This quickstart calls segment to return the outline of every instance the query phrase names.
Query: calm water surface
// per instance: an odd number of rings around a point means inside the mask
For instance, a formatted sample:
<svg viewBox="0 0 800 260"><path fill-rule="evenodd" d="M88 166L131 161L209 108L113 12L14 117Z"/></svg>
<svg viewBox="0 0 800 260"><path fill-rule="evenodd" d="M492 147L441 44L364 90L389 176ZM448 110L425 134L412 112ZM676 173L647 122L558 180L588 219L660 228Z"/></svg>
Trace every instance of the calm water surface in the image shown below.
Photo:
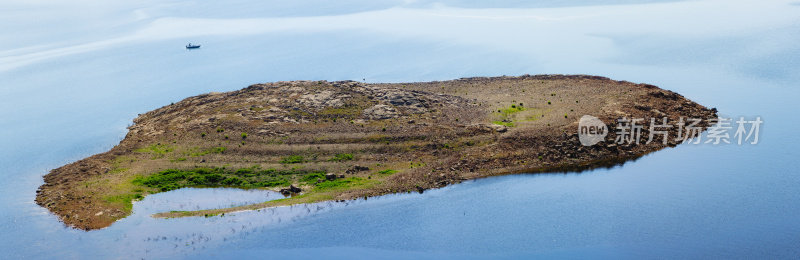
<svg viewBox="0 0 800 260"><path fill-rule="evenodd" d="M491 5L475 1L254 1L204 3L189 1L141 1L125 4L84 1L37 2L14 0L0 2L0 178L0 258L200 258L241 257L490 259L499 258L556 258L800 258L800 185L796 115L800 70L800 6L797 1L538 1L502 1ZM236 90L253 83L286 80L363 80L377 82L444 80L463 77L546 73L605 75L614 79L654 84L719 110L724 117L760 116L765 120L758 145L686 145L658 152L619 167L577 173L503 176L467 182L419 194L400 194L343 203L324 203L251 211L210 218L153 219L148 216L159 211L223 207L281 198L273 192L224 189L186 189L150 196L134 205L134 214L105 229L87 232L66 228L46 210L34 204L35 190L50 169L111 148L123 138L132 119L139 114L202 92ZM197 51L185 51L187 41L204 45Z"/></svg>

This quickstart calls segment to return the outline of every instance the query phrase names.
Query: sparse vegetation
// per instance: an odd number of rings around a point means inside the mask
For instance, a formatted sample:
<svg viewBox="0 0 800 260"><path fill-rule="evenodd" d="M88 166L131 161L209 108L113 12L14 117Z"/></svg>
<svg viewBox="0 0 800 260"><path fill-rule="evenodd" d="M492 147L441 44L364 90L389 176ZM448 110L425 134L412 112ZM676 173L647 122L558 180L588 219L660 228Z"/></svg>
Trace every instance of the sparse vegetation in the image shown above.
<svg viewBox="0 0 800 260"><path fill-rule="evenodd" d="M509 127L513 127L516 125L512 122L500 121L493 121L494 124L501 125Z"/></svg>
<svg viewBox="0 0 800 260"><path fill-rule="evenodd" d="M396 171L398 170L389 169L385 169L387 170L383 170L376 172L379 174L386 175L390 175L398 172Z"/></svg>
<svg viewBox="0 0 800 260"><path fill-rule="evenodd" d="M336 154L333 158L329 159L329 161L340 162L353 160L354 156L352 154L348 153L339 153L341 154Z"/></svg>
<svg viewBox="0 0 800 260"><path fill-rule="evenodd" d="M141 148L134 150L134 152L143 153L148 153L152 154L152 159L162 158L163 157L174 150L175 149L170 146L165 144L158 143L145 147L146 148Z"/></svg>
<svg viewBox="0 0 800 260"><path fill-rule="evenodd" d="M185 154L191 157L197 157L209 154L220 154L225 152L226 148L221 146L219 147L214 147L205 149L201 151L197 151L197 149L193 149L186 153Z"/></svg>
<svg viewBox="0 0 800 260"><path fill-rule="evenodd" d="M128 168L112 168L109 172L109 174L116 174L124 172L130 169Z"/></svg>
<svg viewBox="0 0 800 260"><path fill-rule="evenodd" d="M301 155L293 155L285 157L280 161L280 163L285 164L294 164L301 163L305 162L305 158Z"/></svg>

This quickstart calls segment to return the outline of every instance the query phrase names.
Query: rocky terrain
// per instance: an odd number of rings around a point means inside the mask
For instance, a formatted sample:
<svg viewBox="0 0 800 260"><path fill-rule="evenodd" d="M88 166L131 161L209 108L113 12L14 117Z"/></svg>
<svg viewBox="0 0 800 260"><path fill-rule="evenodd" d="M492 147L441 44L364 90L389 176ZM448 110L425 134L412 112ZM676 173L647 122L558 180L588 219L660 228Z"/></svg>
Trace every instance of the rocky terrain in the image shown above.
<svg viewBox="0 0 800 260"><path fill-rule="evenodd" d="M616 144L614 128L621 118L643 118L647 126L652 118L668 117L671 123L682 118L716 119L716 111L693 102L676 93L653 86L582 75L526 75L517 77L472 78L435 82L379 84L355 82L299 81L258 84L236 91L200 95L139 115L123 140L110 150L55 169L44 177L45 183L37 192L36 202L59 216L67 225L86 230L105 227L131 213L131 202L149 194L185 187L229 187L271 189L286 194L286 199L227 209L160 213L159 217L209 216L242 210L327 200L346 200L399 192L420 192L465 180L501 174L567 171L614 165L681 142L671 137L666 145L659 142L645 143L649 132L645 125L641 144ZM593 115L607 124L610 132L605 141L592 146L582 146L578 137L578 120L584 115ZM699 126L703 129L709 125L704 120Z"/></svg>

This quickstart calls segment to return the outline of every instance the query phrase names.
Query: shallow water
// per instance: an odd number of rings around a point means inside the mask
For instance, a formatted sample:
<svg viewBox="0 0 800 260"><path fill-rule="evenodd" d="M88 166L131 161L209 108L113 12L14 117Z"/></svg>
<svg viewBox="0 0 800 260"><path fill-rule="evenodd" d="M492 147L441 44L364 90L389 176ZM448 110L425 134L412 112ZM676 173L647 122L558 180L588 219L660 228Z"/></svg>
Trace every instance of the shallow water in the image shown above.
<svg viewBox="0 0 800 260"><path fill-rule="evenodd" d="M214 188L184 188L175 191L160 193L149 196L142 200L134 203L134 214L131 216L141 217L145 217L151 214L169 211L183 211L234 207L285 198L284 196L277 192L268 190L254 189Z"/></svg>
<svg viewBox="0 0 800 260"><path fill-rule="evenodd" d="M0 191L0 252L8 258L130 258L273 256L277 257L386 258L606 257L625 258L798 258L800 200L795 112L800 68L800 6L796 1L647 1L637 5L627 1L543 1L536 4L507 0L495 6L469 1L349 1L271 2L198 3L187 1L141 1L129 4L94 3L90 1L57 1L45 3L11 0L0 3L0 69ZM237 90L253 83L295 79L360 80L379 82L442 80L472 76L520 75L528 73L590 74L653 84L679 93L702 104L718 108L723 116L760 116L765 120L758 145L685 145L655 153L623 166L580 173L502 176L473 181L419 194L401 194L344 203L325 203L237 213L213 218L152 219L150 212L222 206L278 198L271 192L219 190L182 190L150 196L135 205L134 214L105 229L89 232L67 229L55 217L34 203L35 191L48 170L110 148L123 138L132 118L139 114L201 92ZM204 45L194 52L182 49L187 41Z"/></svg>

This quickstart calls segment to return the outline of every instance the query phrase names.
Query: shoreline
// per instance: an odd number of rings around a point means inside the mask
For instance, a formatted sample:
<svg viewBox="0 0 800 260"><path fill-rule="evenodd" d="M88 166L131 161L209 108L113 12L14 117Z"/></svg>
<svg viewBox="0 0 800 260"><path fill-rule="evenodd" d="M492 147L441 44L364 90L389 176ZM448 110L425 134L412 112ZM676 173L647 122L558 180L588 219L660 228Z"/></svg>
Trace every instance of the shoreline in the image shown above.
<svg viewBox="0 0 800 260"><path fill-rule="evenodd" d="M269 189L294 195L287 198L225 209L156 213L154 217L210 216L237 211L324 201L341 201L404 192L422 192L467 180L519 173L571 172L577 169L604 167L623 163L664 148L676 146L678 142L618 146L609 143L615 135L610 129L606 141L593 146L582 146L578 140L577 122L581 115L594 115L612 128L617 117L676 119L680 117L715 118L716 112L674 93L653 86L584 75L525 75L517 77L476 77L445 81L405 83L365 83L350 81L297 81L256 84L237 91L200 95L139 115L123 141L108 152L97 154L53 170L44 177L46 183L37 190L36 203L56 214L66 225L85 230L106 227L131 213L131 201L156 193L178 188L198 186Z"/></svg>
<svg viewBox="0 0 800 260"><path fill-rule="evenodd" d="M162 212L151 214L151 217L158 218L204 217L212 217L227 214L232 214L257 210L292 206L294 205L319 203L328 201L341 202L345 202L345 200L324 200L301 203L280 201L286 199L291 199L291 197L287 198L267 201L261 203L251 204L225 208L196 210L188 211L174 211ZM478 177L471 179L462 179L444 186L429 188L434 189L444 188L448 186L458 184L464 181L473 181L488 178L521 174L559 174L574 173L579 174L584 172L602 168L611 168L624 165L626 163L635 161L649 154L650 153L634 156L636 157L616 158L596 163L598 164L591 163L581 166L577 166L559 167L547 169L532 169ZM402 193L411 193L415 191L408 191L404 192L399 192L387 193L365 197L356 197L349 200L357 200ZM420 194L427 190L417 191Z"/></svg>

